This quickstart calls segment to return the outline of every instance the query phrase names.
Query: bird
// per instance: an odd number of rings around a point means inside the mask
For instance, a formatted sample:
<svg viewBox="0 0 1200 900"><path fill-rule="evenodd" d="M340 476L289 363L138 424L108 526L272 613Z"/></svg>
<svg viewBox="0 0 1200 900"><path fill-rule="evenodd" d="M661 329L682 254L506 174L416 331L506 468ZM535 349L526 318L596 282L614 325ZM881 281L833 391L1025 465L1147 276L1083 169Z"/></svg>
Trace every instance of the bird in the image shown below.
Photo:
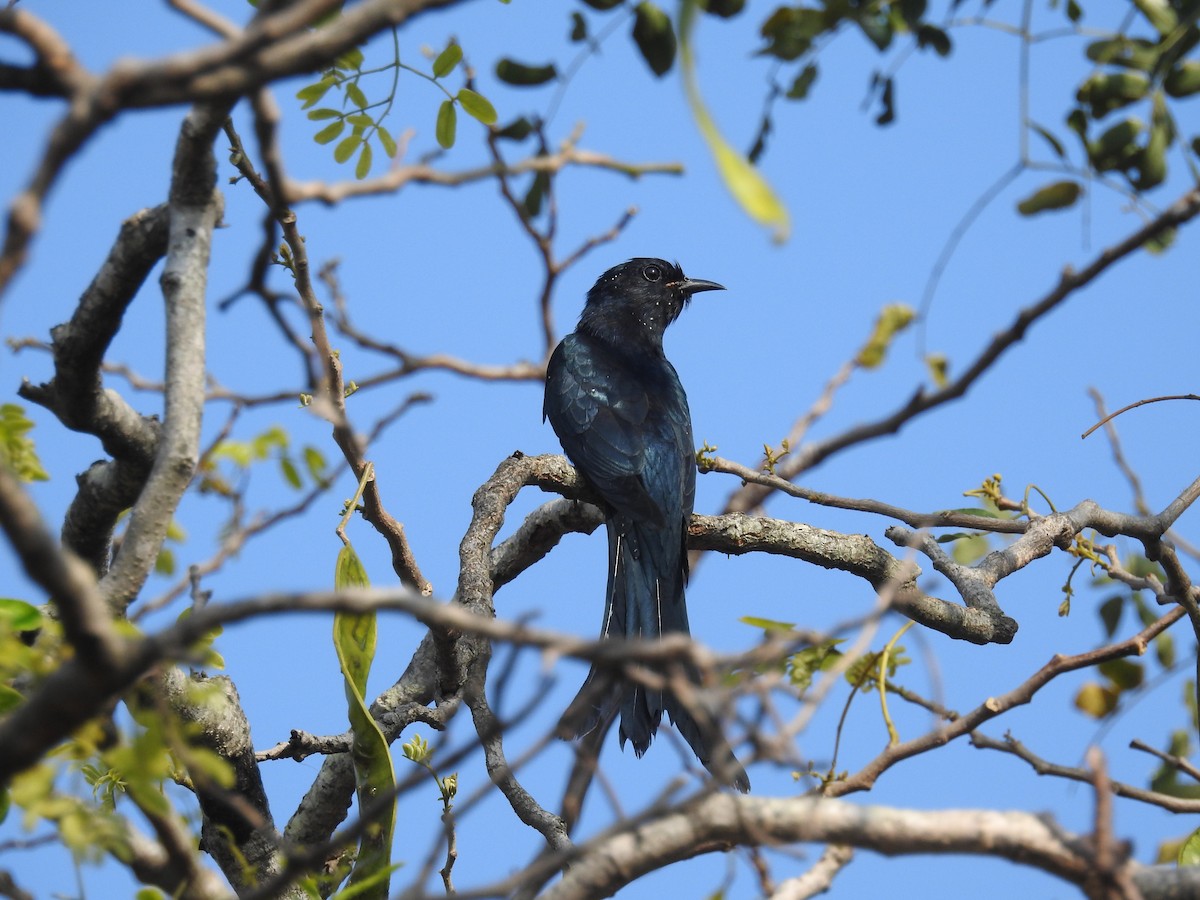
<svg viewBox="0 0 1200 900"><path fill-rule="evenodd" d="M550 423L570 461L600 499L608 536L608 574L601 637L656 639L672 633L690 634L685 598L688 570L686 540L695 497L696 461L687 396L676 371L664 354L663 335L696 293L726 289L716 282L686 277L679 265L658 258L638 257L611 268L590 288L576 330L562 339L548 360L543 415ZM638 758L650 747L664 711L703 764L718 781L747 793L750 781L712 717L697 700L686 706L673 692L619 679L595 664L559 725L564 737L582 737L620 713L620 744L631 742ZM698 685L699 672L687 665L688 680Z"/></svg>

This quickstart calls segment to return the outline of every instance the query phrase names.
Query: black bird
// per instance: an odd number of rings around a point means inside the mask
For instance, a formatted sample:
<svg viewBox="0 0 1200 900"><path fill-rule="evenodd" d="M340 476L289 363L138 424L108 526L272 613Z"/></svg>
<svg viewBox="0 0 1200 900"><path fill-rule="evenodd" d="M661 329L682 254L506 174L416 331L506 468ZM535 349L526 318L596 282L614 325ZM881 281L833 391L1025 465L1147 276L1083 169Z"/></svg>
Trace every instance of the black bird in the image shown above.
<svg viewBox="0 0 1200 900"><path fill-rule="evenodd" d="M690 633L683 589L687 576L686 535L694 503L696 468L690 414L684 389L663 348L663 334L697 292L725 289L715 282L687 278L676 264L653 258L634 258L605 272L590 290L577 329L558 345L548 363L544 411L569 458L602 499L608 537L608 582L601 636L656 639L667 633ZM700 723L671 691L649 690L637 683L613 683L594 666L564 719L564 728L578 738L620 711L620 742L631 741L638 757L648 749L665 710L700 760L718 780L748 792L749 780L710 715Z"/></svg>

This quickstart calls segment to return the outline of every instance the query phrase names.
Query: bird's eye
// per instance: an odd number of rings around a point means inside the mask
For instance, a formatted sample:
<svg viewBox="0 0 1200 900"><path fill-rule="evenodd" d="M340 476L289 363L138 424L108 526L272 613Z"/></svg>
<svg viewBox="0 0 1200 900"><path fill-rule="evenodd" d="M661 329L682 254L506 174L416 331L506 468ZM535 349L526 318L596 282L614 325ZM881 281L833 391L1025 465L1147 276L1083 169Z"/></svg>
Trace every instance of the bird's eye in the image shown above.
<svg viewBox="0 0 1200 900"><path fill-rule="evenodd" d="M650 282L656 282L660 280L662 276L662 271L660 267L656 265L648 265L643 268L641 273L646 280Z"/></svg>

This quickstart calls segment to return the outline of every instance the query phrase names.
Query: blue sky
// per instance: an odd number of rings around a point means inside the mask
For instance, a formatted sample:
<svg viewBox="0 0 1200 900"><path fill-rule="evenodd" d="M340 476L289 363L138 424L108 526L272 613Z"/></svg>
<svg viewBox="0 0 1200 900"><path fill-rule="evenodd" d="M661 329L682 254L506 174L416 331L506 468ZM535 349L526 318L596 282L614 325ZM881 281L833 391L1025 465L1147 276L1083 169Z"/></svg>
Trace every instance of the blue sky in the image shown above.
<svg viewBox="0 0 1200 900"><path fill-rule="evenodd" d="M559 178L560 256L611 227L632 204L640 211L618 240L599 249L561 278L553 302L559 333L571 329L588 286L604 268L636 254L678 259L688 274L725 283L727 292L701 295L668 335L667 349L689 392L696 438L751 466L819 396L823 383L860 347L883 304L920 302L931 269L960 216L1019 157L1018 40L989 27L954 28L954 56L912 55L898 71L898 122L881 129L863 106L871 71L886 64L858 34L842 34L821 57L821 75L807 103L779 103L763 170L792 213L793 237L779 247L739 212L723 187L685 105L677 72L655 80L621 30L574 77L548 130L555 143L585 122L582 146L632 162L679 160L687 174L629 179L575 168ZM1087 388L1099 389L1111 406L1195 388L1197 237L1187 230L1167 255L1136 254L1038 324L966 397L886 438L844 453L803 477L806 487L926 510L966 505L960 494L998 471L1013 496L1035 483L1061 510L1085 498L1129 510L1130 494L1103 436L1078 437L1096 418ZM397 195L296 210L314 263L335 259L356 324L415 353L444 352L485 363L539 358L538 258L490 182L457 189L409 188ZM418 560L441 598L452 594L471 493L509 453L558 451L541 418L540 384L488 384L432 372L353 397L348 410L361 429L416 390L437 396L400 419L371 450L388 508L405 524ZM4 338L41 337L69 315L126 216L164 200L180 109L130 113L102 130L67 169L50 199L30 260L0 308ZM949 263L923 328L928 349L948 354L953 375L1017 314L1052 287L1064 265L1082 265L1137 226L1122 197L1098 187L1086 208L1024 220L1014 204L1053 176L1029 172L985 211ZM1058 555L1002 582L998 599L1022 626L1012 646L980 648L910 631L904 683L964 710L1023 681L1055 652L1082 652L1102 639L1095 609L1108 593L1082 590L1068 619L1056 615L1070 561ZM291 727L324 734L346 728L341 685L325 616L295 616L231 627L218 644L250 715L258 748L285 739ZM867 611L875 598L865 583L788 560L709 555L693 578L688 601L695 636L723 652L748 648L759 635L737 619L750 614L821 628ZM299 365L254 299L216 308L242 281L260 239L261 208L245 184L226 187L226 227L216 234L210 284L210 372L224 386L250 394L299 389ZM577 50L565 42L569 5L485 0L423 18L400 33L403 59L427 67L419 51L457 37L502 119L546 109L554 89L523 91L500 86L490 68L497 55L566 64ZM1023 764L959 744L892 770L862 803L1052 811L1067 829L1087 830L1093 807L1085 788L1039 778ZM1180 704L1186 666L1164 679L1102 736L1070 703L1082 678L1065 679L999 723L1048 759L1077 766L1088 743L1101 738L1116 778L1143 785L1154 761L1124 749L1137 736L1158 747L1185 720ZM304 516L259 539L205 584L216 600L331 585L338 506L354 489L345 481ZM160 3L21 2L54 25L93 72L124 56L148 57L204 45L211 38ZM569 537L540 565L496 595L500 616L535 614L537 625L590 636L600 621L605 545L598 535ZM756 56L758 7L730 23L702 19L697 32L700 82L713 114L734 145L747 146L757 125L771 64ZM960 879L987 873L998 895L1072 896L1053 879L992 860L884 859L865 854L835 881L835 898L899 887L931 900L961 896ZM1148 406L1119 420L1126 453L1142 477L1150 505L1158 510L1195 476L1193 404ZM817 440L895 408L925 379L916 330L901 336L881 370L857 373L810 435ZM495 795L462 822L456 880L463 889L500 876L540 849ZM1086 69L1077 37L1034 46L1031 116L1067 140L1063 119ZM52 524L60 521L78 473L101 453L95 439L66 432L33 407L38 448L54 479L29 489ZM6 95L0 101L9 136L0 147L0 196L11 197L30 173L60 107ZM530 655L512 686L514 708L554 675L542 712L510 737L510 757L537 739L578 688L584 666L561 661L550 671ZM161 375L161 302L152 278L132 308L111 355L151 379ZM630 811L679 770L680 756L663 737L642 761L618 751L614 737L602 761ZM286 167L297 180L345 178L292 99L300 80L280 86ZM722 882L728 861L713 854L636 882L621 896L706 896ZM409 159L431 151L438 92L423 80L401 77L393 133L413 128ZM1142 859L1195 824L1121 801L1115 826ZM334 459L325 423L285 403L242 415L236 433L246 438L275 424ZM181 565L207 559L226 511L216 500L189 495L177 516L189 539L175 550ZM66 856L49 851L0 859L38 897L77 890ZM407 799L397 854L415 872L436 832L438 809L433 788ZM768 514L884 540L885 520L774 498ZM421 630L398 616L383 616L372 688L386 688L406 664ZM887 739L872 697L851 709L841 765L853 769L880 751ZM273 763L264 769L276 819L282 826L319 763ZM0 401L13 400L20 378L48 378L47 357L31 350L0 355ZM570 753L556 746L539 758L527 784L549 804L557 797ZM360 520L350 532L375 584L393 583L386 548ZM487 160L477 124L461 118L458 143L436 165L459 170ZM827 762L841 699L824 708L799 743L804 756ZM252 473L247 505L267 510L292 500L275 470ZM699 478L697 512L716 512L737 482L715 473ZM116 872L86 868L82 877L92 897L133 894ZM1113 28L1128 7L1105 1L1088 7L1087 25ZM796 793L792 779L752 769L757 793ZM382 365L343 344L347 377L365 378ZM1177 155L1169 182L1151 198L1165 206L1188 187ZM40 599L0 554L0 574L12 595ZM581 823L584 835L606 825L610 812L595 798ZM927 715L900 708L898 724L905 737L929 727ZM463 798L487 779L477 761L459 771ZM1183 132L1196 134L1200 100L1176 106ZM742 862L728 897L755 896L756 885ZM512 508L509 528L544 498L527 490ZM227 411L217 403L206 417L206 439L216 436ZM1034 23L1058 28L1063 12L1038 5ZM249 7L231 0L211 5L242 21ZM1020 7L1002 0L988 14L1012 21ZM798 875L804 863L778 860L777 876ZM157 395L136 393L138 409L156 411ZM15 817L0 827L0 841L19 835ZM153 598L173 582L157 578L144 593ZM1195 644L1177 627L1182 659ZM5 39L0 57L22 59ZM388 40L366 50L387 57ZM888 620L880 644L902 623ZM233 173L220 151L222 182ZM595 28L608 19L584 10Z"/></svg>

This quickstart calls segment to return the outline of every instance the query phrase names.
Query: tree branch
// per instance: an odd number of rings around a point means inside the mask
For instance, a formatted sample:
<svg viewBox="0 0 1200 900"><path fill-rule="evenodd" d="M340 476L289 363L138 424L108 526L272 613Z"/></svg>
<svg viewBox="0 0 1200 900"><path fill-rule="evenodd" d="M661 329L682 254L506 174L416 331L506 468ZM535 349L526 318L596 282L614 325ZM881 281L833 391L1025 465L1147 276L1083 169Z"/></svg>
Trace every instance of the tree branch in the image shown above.
<svg viewBox="0 0 1200 900"><path fill-rule="evenodd" d="M1092 876L1093 859L1086 840L1070 834L1043 817L1017 811L961 810L916 810L852 804L815 798L764 798L710 794L629 828L620 826L576 849L576 858L558 881L541 895L546 900L584 900L612 895L642 875L681 860L735 846L770 846L795 843L831 843L866 849L889 856L919 854L968 854L995 857L1034 867L1082 888ZM1163 890L1200 891L1200 869L1147 867L1122 859L1115 870L1132 878L1148 900L1168 896Z"/></svg>
<svg viewBox="0 0 1200 900"><path fill-rule="evenodd" d="M199 436L204 403L205 357L205 313L207 273L213 231L222 212L223 199L214 189L216 175L212 144L233 103L229 102L195 106L184 120L177 145L170 195L170 225L166 265L160 278L166 309L166 343L164 420L152 470L132 511L121 548L100 586L113 609L123 611L137 594L152 569L173 514L194 473L199 455Z"/></svg>
<svg viewBox="0 0 1200 900"><path fill-rule="evenodd" d="M1151 240L1189 221L1200 214L1200 189L1192 189L1159 215L1120 241L1101 252L1081 270L1064 269L1057 284L1039 300L1019 312L1011 324L995 336L962 374L938 390L928 393L920 386L907 402L892 412L874 421L853 427L828 439L803 446L779 464L778 472L787 481L815 467L837 452L882 436L896 433L912 419L948 402L961 398L991 367L1004 353L1022 340L1029 328L1116 263L1131 255ZM722 512L751 512L762 504L775 487L751 482L731 493Z"/></svg>

